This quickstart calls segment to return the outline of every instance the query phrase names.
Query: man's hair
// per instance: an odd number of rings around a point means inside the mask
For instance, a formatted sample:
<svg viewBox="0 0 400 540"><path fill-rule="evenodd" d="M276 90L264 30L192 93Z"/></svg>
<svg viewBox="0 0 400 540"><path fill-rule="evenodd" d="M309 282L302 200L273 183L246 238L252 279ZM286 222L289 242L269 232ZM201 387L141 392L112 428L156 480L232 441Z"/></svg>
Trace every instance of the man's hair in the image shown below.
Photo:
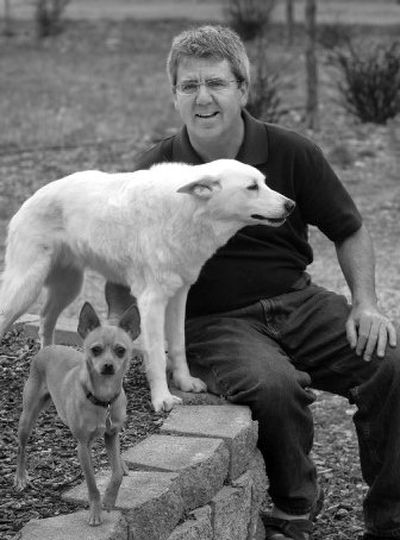
<svg viewBox="0 0 400 540"><path fill-rule="evenodd" d="M174 38L167 60L167 71L170 82L173 87L176 86L178 66L182 59L190 57L211 59L217 61L227 60L231 66L232 72L238 81L250 83L250 65L248 56L243 43L238 34L231 29L221 25L205 25L198 27L192 28L181 33Z"/></svg>

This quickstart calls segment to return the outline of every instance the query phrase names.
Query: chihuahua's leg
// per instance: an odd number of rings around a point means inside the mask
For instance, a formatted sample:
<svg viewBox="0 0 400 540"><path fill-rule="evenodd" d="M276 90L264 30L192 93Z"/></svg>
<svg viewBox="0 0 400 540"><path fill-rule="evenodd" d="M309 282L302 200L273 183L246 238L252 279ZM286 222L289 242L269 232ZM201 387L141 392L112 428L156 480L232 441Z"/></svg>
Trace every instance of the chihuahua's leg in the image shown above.
<svg viewBox="0 0 400 540"><path fill-rule="evenodd" d="M83 281L83 273L82 269L72 266L64 267L56 266L51 272L45 284L47 288L47 297L46 302L42 310L41 315L39 334L42 347L53 344L54 332L57 320L60 314L78 295L81 289Z"/></svg>
<svg viewBox="0 0 400 540"><path fill-rule="evenodd" d="M113 430L112 432L104 434L105 444L112 473L111 477L103 498L103 508L109 511L115 506L115 503L125 470L126 465L122 463L122 460L120 456L120 450L119 431Z"/></svg>
<svg viewBox="0 0 400 540"><path fill-rule="evenodd" d="M19 317L27 311L40 294L51 264L50 254L45 256L38 252L36 258L27 257L17 262L13 261L11 255L2 278L0 294L0 338ZM13 258L17 257L13 254Z"/></svg>
<svg viewBox="0 0 400 540"><path fill-rule="evenodd" d="M101 512L102 508L101 504L100 493L97 487L95 477L90 449L88 441L78 441L78 454L80 462L86 481L88 490L89 508L89 517L88 521L89 525L94 526L100 525L102 521Z"/></svg>
<svg viewBox="0 0 400 540"><path fill-rule="evenodd" d="M108 316L107 316L109 324L117 325L123 313L133 304L137 305L136 298L131 293L129 287L107 281L105 285L105 297L108 308Z"/></svg>
<svg viewBox="0 0 400 540"><path fill-rule="evenodd" d="M23 395L23 408L19 422L18 435L17 466L14 481L14 485L17 490L23 490L27 485L29 480L26 471L26 445L40 411L50 403L51 399L46 387L42 382L40 376L36 371L34 365L32 365L30 375L25 385Z"/></svg>
<svg viewBox="0 0 400 540"><path fill-rule="evenodd" d="M152 404L156 412L163 410L168 411L172 409L174 405L181 403L181 399L171 394L168 388L166 370L166 358L164 342L164 330L165 312L167 300L162 291L154 287L146 289L138 298L138 305L141 316L143 346L145 351L144 358L146 374L150 387Z"/></svg>
<svg viewBox="0 0 400 540"><path fill-rule="evenodd" d="M187 364L185 348L185 318L186 300L189 288L185 286L178 290L174 297L169 300L166 311L166 318L165 322L166 336L168 344L168 355L174 384L183 391L190 392L202 392L206 391L206 384L201 380L190 375L189 369Z"/></svg>

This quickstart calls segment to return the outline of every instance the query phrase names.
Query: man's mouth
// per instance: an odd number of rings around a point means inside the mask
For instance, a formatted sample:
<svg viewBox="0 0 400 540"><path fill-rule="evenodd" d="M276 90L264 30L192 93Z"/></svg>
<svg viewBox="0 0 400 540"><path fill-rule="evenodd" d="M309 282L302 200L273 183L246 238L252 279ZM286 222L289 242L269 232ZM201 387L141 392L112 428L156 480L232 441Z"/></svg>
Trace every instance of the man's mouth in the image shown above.
<svg viewBox="0 0 400 540"><path fill-rule="evenodd" d="M209 113L196 113L195 116L202 119L209 119L214 117L219 113L217 112L213 112Z"/></svg>

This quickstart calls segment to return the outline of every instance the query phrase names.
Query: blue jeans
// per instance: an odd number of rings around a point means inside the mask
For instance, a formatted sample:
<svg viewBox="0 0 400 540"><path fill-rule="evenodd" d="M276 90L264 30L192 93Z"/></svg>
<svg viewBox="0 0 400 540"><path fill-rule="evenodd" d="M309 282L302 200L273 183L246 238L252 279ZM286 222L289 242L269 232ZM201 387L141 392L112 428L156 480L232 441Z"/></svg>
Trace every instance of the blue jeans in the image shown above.
<svg viewBox="0 0 400 540"><path fill-rule="evenodd" d="M203 379L211 392L224 395L233 403L248 405L259 424L259 447L265 460L271 498L280 509L290 514L302 514L309 511L316 497L316 470L310 454L313 442L313 419L309 406L315 399L312 388L328 391L345 397L358 406L354 419L359 442L362 472L369 489L364 505L366 529L371 533L390 538L400 538L400 348L388 348L384 359L374 358L367 363L351 349L345 336L345 325L350 308L345 298L313 284L302 284L298 289L277 297L260 301L250 306L229 312L189 319L186 324L187 355L192 374Z"/></svg>

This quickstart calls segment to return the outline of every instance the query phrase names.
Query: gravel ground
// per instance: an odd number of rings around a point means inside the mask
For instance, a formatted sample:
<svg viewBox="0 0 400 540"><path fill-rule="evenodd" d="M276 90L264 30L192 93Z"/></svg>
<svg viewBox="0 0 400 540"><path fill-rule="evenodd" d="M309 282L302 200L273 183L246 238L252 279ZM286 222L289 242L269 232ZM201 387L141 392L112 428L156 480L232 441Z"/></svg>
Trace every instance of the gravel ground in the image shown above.
<svg viewBox="0 0 400 540"><path fill-rule="evenodd" d="M78 506L61 500L62 493L83 480L77 456L75 443L69 431L57 417L53 405L41 415L28 445L28 469L33 484L22 492L16 492L13 487L17 441L17 428L21 407L23 385L27 376L31 356L38 350L38 344L15 329L7 334L0 352L0 380L1 392L0 417L0 499L1 503L0 524L0 539L10 540L20 528L32 518L42 518L74 511ZM357 444L351 418L354 409L343 399L319 392L317 401L313 406L316 424L314 456L325 492L325 508L316 525L315 538L334 540L355 540L361 531L361 503L365 488L361 478L357 456ZM150 408L148 387L142 370L140 361L137 357L132 363L124 384L128 399L128 422L121 438L121 445L123 450L157 430L166 415L153 413ZM102 441L95 442L93 453L96 469L108 467L107 460Z"/></svg>
<svg viewBox="0 0 400 540"><path fill-rule="evenodd" d="M77 454L75 441L69 431L57 416L53 405L40 416L28 445L28 469L32 485L22 492L17 492L13 487L17 441L17 429L22 403L22 389L28 374L31 356L38 350L38 343L31 339L26 339L23 333L15 329L8 333L0 350L0 501L0 539L9 540L29 519L48 517L63 513L70 513L76 509L77 505L63 501L60 497L64 491L81 482L83 478ZM128 397L128 418L126 427L121 437L121 449L126 449L157 430L165 415L152 412L150 405L150 398L140 359L136 357L132 362L124 382L124 387ZM102 440L97 440L93 447L93 454L96 470L108 467L107 457Z"/></svg>

